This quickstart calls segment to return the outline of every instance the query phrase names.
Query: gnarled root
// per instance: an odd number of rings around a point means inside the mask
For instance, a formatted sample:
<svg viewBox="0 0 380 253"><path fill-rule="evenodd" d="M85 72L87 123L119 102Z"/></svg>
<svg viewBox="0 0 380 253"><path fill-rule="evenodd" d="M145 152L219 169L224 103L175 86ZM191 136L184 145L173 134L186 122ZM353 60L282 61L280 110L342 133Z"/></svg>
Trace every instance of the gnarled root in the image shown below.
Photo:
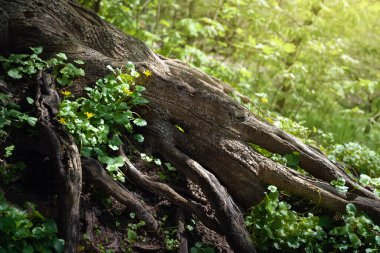
<svg viewBox="0 0 380 253"><path fill-rule="evenodd" d="M145 221L146 227L148 231L152 232L157 231L159 226L157 221L149 211L150 208L145 204L140 201L136 196L114 180L108 175L102 167L99 162L94 159L90 158L82 158L82 164L85 174L85 178L92 182L97 187L101 189L113 197L131 211L135 212L138 218Z"/></svg>

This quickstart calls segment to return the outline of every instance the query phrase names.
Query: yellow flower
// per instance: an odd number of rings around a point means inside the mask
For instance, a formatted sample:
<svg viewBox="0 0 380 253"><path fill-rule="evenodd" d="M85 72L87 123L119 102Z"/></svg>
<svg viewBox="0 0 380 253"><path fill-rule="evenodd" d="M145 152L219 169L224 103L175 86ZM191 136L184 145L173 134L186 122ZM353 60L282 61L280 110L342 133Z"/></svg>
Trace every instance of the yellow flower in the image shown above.
<svg viewBox="0 0 380 253"><path fill-rule="evenodd" d="M134 92L131 91L127 88L123 88L123 91L128 95L132 94Z"/></svg>
<svg viewBox="0 0 380 253"><path fill-rule="evenodd" d="M87 117L87 119L89 119L94 116L94 114L90 112L86 112L84 113Z"/></svg>
<svg viewBox="0 0 380 253"><path fill-rule="evenodd" d="M150 77L148 76L152 76L152 72L149 70L147 69L142 72L146 75L144 76Z"/></svg>
<svg viewBox="0 0 380 253"><path fill-rule="evenodd" d="M264 97L262 97L261 100L262 103L264 104L268 103L268 99Z"/></svg>
<svg viewBox="0 0 380 253"><path fill-rule="evenodd" d="M65 95L63 96L67 96L71 95L71 92L69 91L61 91L61 94Z"/></svg>
<svg viewBox="0 0 380 253"><path fill-rule="evenodd" d="M66 120L63 118L59 118L58 121L62 124L67 124Z"/></svg>

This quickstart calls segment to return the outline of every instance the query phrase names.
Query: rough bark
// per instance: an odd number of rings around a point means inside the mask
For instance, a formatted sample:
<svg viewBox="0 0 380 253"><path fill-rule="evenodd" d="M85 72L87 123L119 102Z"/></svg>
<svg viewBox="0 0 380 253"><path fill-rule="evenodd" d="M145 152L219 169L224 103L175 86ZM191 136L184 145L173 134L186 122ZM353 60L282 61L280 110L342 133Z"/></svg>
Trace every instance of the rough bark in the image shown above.
<svg viewBox="0 0 380 253"><path fill-rule="evenodd" d="M65 239L65 253L76 252L80 237L79 219L80 213L80 197L82 185L82 171L79 152L72 136L67 133L54 119L58 109L59 99L52 77L44 72L39 72L37 77L35 105L37 106L38 123L41 132L47 136L48 141L46 149L53 160L58 173L58 187L59 219L60 233Z"/></svg>
<svg viewBox="0 0 380 253"><path fill-rule="evenodd" d="M334 211L342 211L347 203L354 203L362 210L368 213L376 222L380 222L380 202L371 191L359 185L337 165L328 160L322 153L304 144L296 138L265 122L259 120L248 110L229 96L232 91L231 87L181 62L157 55L136 38L124 34L102 20L94 13L70 1L56 0L0 0L0 53L5 54L9 52L24 52L31 46L43 46L46 56L62 51L74 59L81 59L85 61L86 77L78 81L76 86L69 88L78 96L83 95L83 88L104 75L108 64L118 67L129 61L133 62L140 71L148 69L154 74L145 80L146 91L144 95L149 101L148 107L140 108L139 114L148 121L148 126L142 130L146 139L145 146L153 153L159 154L172 163L187 177L201 188L215 212L215 217L206 216L197 208L200 204L186 199L167 185L144 176L128 159L124 171L139 186L167 198L174 204L194 214L208 227L226 235L228 241L236 252L256 252L245 228L240 210L259 203L265 195L265 184L273 184L288 192L316 202ZM262 156L250 147L249 143L257 144L274 153L287 154L296 151L300 153L300 166L316 178L308 178ZM68 162L59 166L63 177L68 170L77 171L75 185L80 184L80 161L71 140L64 145L72 147ZM350 188L350 194L341 194L329 185L330 181L340 177L344 178ZM174 126L178 124L183 128L183 133ZM71 245L67 252L75 252ZM240 95L243 101L249 101L246 97ZM108 187L113 183L102 183ZM66 234L66 239L72 235Z"/></svg>

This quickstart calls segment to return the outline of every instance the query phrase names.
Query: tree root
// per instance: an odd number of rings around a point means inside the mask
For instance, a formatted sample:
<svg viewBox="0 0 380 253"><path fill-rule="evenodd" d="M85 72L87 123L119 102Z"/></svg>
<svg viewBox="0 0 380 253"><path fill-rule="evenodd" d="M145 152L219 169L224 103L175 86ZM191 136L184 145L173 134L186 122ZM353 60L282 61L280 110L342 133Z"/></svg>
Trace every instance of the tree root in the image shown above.
<svg viewBox="0 0 380 253"><path fill-rule="evenodd" d="M138 198L114 180L108 175L106 173L102 167L99 162L94 159L90 158L82 158L82 164L85 174L85 179L90 181L99 188L106 192L113 197L131 211L135 212L138 218L145 221L147 232L157 232L159 226L157 221L149 211L150 208L145 204L141 202Z"/></svg>
<svg viewBox="0 0 380 253"><path fill-rule="evenodd" d="M152 180L147 176L143 175L132 163L125 155L122 151L122 148L120 148L121 154L124 158L127 164L121 168L124 174L131 179L135 183L143 189L147 190L154 194L158 194L166 198L172 203L177 206L189 211L195 215L204 225L213 230L220 233L219 222L215 218L207 215L203 206L195 202L190 201L183 197L169 186L166 184Z"/></svg>
<svg viewBox="0 0 380 253"><path fill-rule="evenodd" d="M178 230L177 231L177 238L179 242L179 246L178 253L187 253L189 252L188 247L188 241L186 237L185 222L185 217L183 211L179 208L178 207L176 215L177 221Z"/></svg>
<svg viewBox="0 0 380 253"><path fill-rule="evenodd" d="M165 142L160 142L158 145L160 152L167 160L171 162L188 178L200 186L210 202L211 205L215 211L216 218L221 221L220 226L230 245L237 252L256 252L249 235L245 228L244 221L242 214L230 196L214 175L206 170L198 163L187 156L177 149L172 144Z"/></svg>
<svg viewBox="0 0 380 253"><path fill-rule="evenodd" d="M43 72L39 72L37 79L35 104L38 112L38 125L43 133L45 133L49 141L50 151L57 170L59 186L58 189L59 211L60 209L59 220L60 233L65 241L65 253L76 253L80 237L80 225L79 221L80 209L80 198L82 183L82 169L80 159L80 154L72 136L68 134L62 127L54 123L54 118L57 111L59 100L58 95L54 89L54 83L51 76Z"/></svg>
<svg viewBox="0 0 380 253"><path fill-rule="evenodd" d="M260 170L258 174L261 181L267 184L271 184L276 186L283 190L300 197L311 200L317 204L327 208L335 212L344 212L347 204L352 203L356 205L358 209L369 215L376 223L380 224L380 216L378 215L380 211L380 200L363 197L351 192L343 193L345 192L340 192L328 183L315 179L304 176L295 171L275 162L267 160L263 161L259 164Z"/></svg>

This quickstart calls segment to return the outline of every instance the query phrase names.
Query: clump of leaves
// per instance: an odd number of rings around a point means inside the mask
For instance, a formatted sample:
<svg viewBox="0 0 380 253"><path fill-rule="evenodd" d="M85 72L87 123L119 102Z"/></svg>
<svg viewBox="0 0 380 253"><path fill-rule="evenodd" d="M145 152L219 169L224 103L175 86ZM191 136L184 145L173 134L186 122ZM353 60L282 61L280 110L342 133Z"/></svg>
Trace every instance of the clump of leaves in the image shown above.
<svg viewBox="0 0 380 253"><path fill-rule="evenodd" d="M246 218L246 225L252 236L253 241L259 249L266 251L272 248L279 250L291 250L298 249L302 247L308 249L314 250L316 252L324 252L315 248L316 241L326 239L326 234L318 224L319 218L310 213L307 217L300 216L295 212L291 210L291 206L283 201L279 201L279 193L275 186L268 186L269 191L263 201L258 205L251 209L250 213Z"/></svg>
<svg viewBox="0 0 380 253"><path fill-rule="evenodd" d="M28 211L24 211L10 205L5 199L2 193L0 193L0 253L13 253L20 252L26 253L41 252L63 252L64 246L64 241L57 238L57 228L56 223L52 220L47 220L29 204Z"/></svg>
<svg viewBox="0 0 380 253"><path fill-rule="evenodd" d="M168 228L164 230L165 239L164 240L165 246L168 251L174 251L178 249L180 245L178 239L176 239L177 228Z"/></svg>
<svg viewBox="0 0 380 253"><path fill-rule="evenodd" d="M0 62L3 69L4 69L8 76L15 79L20 79L24 77L30 77L35 74L39 71L43 69L52 69L52 73L56 78L58 83L63 86L71 85L76 77L84 76L84 70L78 67L71 63L67 63L68 59L64 53L59 53L54 57L46 61L42 60L39 56L43 51L43 47L37 47L33 48L30 48L34 54L12 54L7 58L0 56ZM75 63L79 65L83 64L84 62L76 59Z"/></svg>
<svg viewBox="0 0 380 253"><path fill-rule="evenodd" d="M32 117L27 114L20 111L21 110L20 106L16 104L11 101L11 95L0 93L0 138L2 138L6 136L7 135L6 128L12 125L12 127L21 127L23 123L27 123L31 126L35 126L37 119L34 117Z"/></svg>
<svg viewBox="0 0 380 253"><path fill-rule="evenodd" d="M374 151L358 143L352 142L347 143L335 145L330 152L329 159L342 162L355 169L360 173L365 174L372 176L380 176L380 155Z"/></svg>
<svg viewBox="0 0 380 253"><path fill-rule="evenodd" d="M144 221L140 221L137 223L129 223L128 225L127 234L127 238L130 243L135 243L139 239L138 230L146 225ZM130 213L130 217L131 219L135 219L135 213Z"/></svg>
<svg viewBox="0 0 380 253"><path fill-rule="evenodd" d="M330 236L329 241L333 246L341 252L345 252L349 251L356 252L378 252L380 249L380 227L372 222L369 218L364 215L359 213L356 208L353 204L348 204L346 207L346 212L343 216L344 225L342 226L333 228L330 232Z"/></svg>
<svg viewBox="0 0 380 253"><path fill-rule="evenodd" d="M292 210L290 205L283 201L279 201L279 193L275 186L268 186L269 191L263 201L258 205L251 209L251 212L245 217L246 225L252 236L252 239L258 249L265 251L269 251L273 249L284 251L293 251L302 249L306 252L329 252L333 251L346 252L377 252L380 248L380 228L376 225L367 217L363 214L359 213L353 204L346 205L346 211L339 222L335 222L327 216L319 217L310 213L305 216L299 214Z"/></svg>
<svg viewBox="0 0 380 253"><path fill-rule="evenodd" d="M112 73L97 81L95 87L86 87L87 96L73 100L69 92L62 93L65 95L64 99L61 103L58 115L58 119L68 130L75 138L81 150L82 155L86 157L95 156L98 160L107 165L106 169L118 180L124 181L124 177L119 168L124 165L124 158L120 156L113 157L109 155L109 151L117 151L123 142L122 139L127 140L129 136L133 137L137 142L143 142L144 139L142 135L133 133L133 125L138 126L144 126L148 123L136 113L132 111L133 107L146 104L148 101L142 97L141 93L146 89L144 87L136 84L136 80L139 75L133 64L129 61L123 69L115 69L110 66L107 67Z"/></svg>
<svg viewBox="0 0 380 253"><path fill-rule="evenodd" d="M216 252L215 249L202 243L203 242L196 242L194 246L190 248L190 253L214 253Z"/></svg>
<svg viewBox="0 0 380 253"><path fill-rule="evenodd" d="M346 182L344 178L339 178L336 180L334 180L330 182L331 185L335 187L338 191L345 193L347 192L349 188L346 185L345 187Z"/></svg>

